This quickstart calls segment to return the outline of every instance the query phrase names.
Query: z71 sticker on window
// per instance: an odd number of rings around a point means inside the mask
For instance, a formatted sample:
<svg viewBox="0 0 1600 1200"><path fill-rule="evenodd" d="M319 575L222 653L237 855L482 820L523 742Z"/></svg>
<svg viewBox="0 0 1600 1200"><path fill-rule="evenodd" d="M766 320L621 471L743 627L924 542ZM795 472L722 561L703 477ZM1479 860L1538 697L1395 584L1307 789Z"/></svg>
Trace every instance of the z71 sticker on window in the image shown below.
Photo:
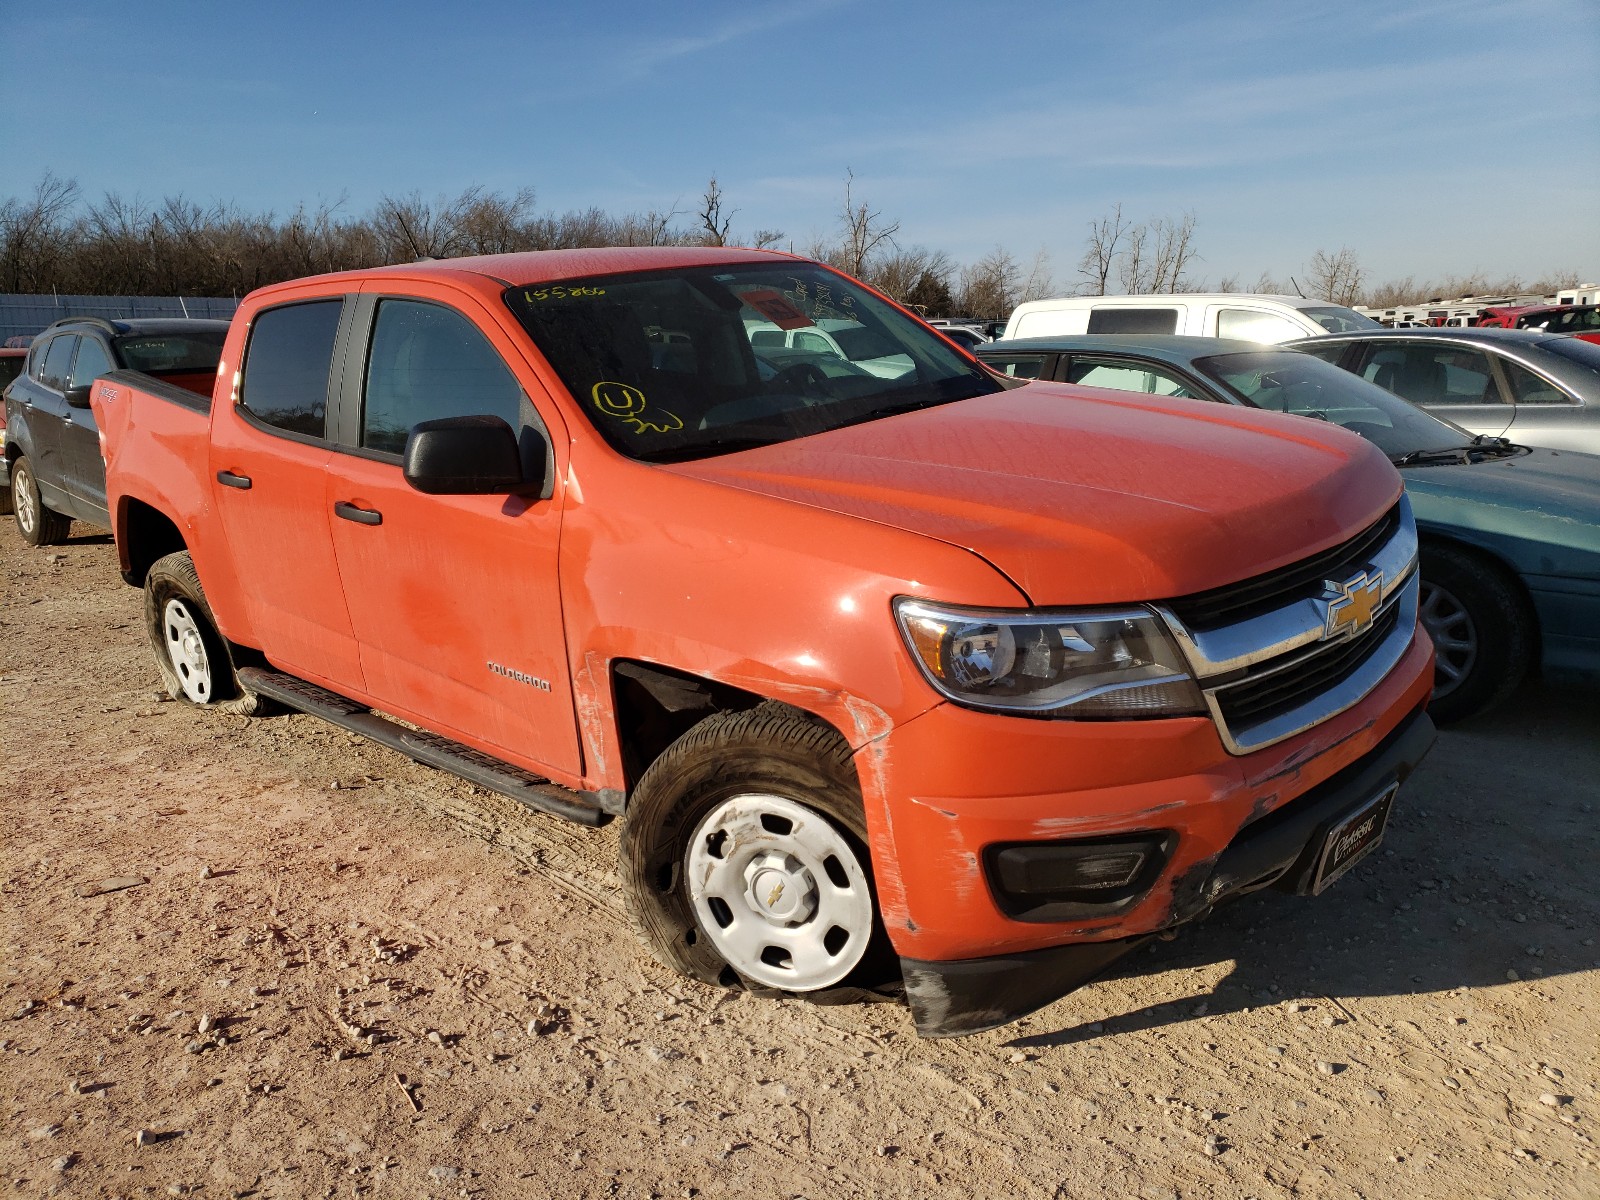
<svg viewBox="0 0 1600 1200"><path fill-rule="evenodd" d="M600 381L593 386L592 397L595 407L604 414L631 428L635 434L674 432L683 429L683 422L677 415L664 410L658 410L647 417L642 415L648 406L643 392L634 386L612 381Z"/></svg>

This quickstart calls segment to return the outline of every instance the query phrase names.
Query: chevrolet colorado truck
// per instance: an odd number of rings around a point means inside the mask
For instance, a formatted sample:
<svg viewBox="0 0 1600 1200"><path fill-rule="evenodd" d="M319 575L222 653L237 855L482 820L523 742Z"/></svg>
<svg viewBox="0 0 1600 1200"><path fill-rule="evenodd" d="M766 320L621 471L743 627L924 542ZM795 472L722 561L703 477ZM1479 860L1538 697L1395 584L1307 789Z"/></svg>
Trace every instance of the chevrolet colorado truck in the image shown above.
<svg viewBox="0 0 1600 1200"><path fill-rule="evenodd" d="M561 251L438 261L308 278L250 294L227 333L212 399L124 371L93 387L123 577L141 588L155 661L173 698L251 715L274 704L310 713L544 811L589 824L621 818L620 875L632 923L657 958L701 982L815 996L899 978L921 1034L967 1033L1014 1021L1087 981L1121 954L1251 889L1319 893L1378 843L1396 791L1430 746L1431 645L1417 625L1417 533L1396 472L1373 445L1334 426L1266 412L1001 379L878 293L818 263L768 251L657 248ZM858 324L912 364L891 379L825 356L765 358L749 331Z"/></svg>

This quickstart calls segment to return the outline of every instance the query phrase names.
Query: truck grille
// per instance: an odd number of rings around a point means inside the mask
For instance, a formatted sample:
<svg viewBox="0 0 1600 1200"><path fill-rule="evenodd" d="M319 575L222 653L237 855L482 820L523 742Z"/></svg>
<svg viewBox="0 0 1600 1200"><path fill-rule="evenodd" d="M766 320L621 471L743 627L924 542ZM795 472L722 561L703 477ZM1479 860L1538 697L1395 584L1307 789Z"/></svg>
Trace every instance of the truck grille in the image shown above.
<svg viewBox="0 0 1600 1200"><path fill-rule="evenodd" d="M1380 648L1397 624L1400 606L1394 603L1368 630L1358 637L1317 649L1292 664L1248 677L1243 681L1216 689L1216 710L1229 727L1247 728L1291 712L1345 681Z"/></svg>
<svg viewBox="0 0 1600 1200"><path fill-rule="evenodd" d="M1375 549L1389 542L1402 522L1401 506L1397 503L1379 520L1353 538L1309 558L1247 580L1169 601L1167 607L1192 630L1207 630L1263 614L1303 597L1317 593L1325 579L1342 579L1361 569L1370 559Z"/></svg>
<svg viewBox="0 0 1600 1200"><path fill-rule="evenodd" d="M1417 534L1408 499L1402 496L1396 505L1360 534L1287 567L1228 586L1186 596L1156 607L1181 645L1227 750L1246 755L1295 735L1356 705L1388 675L1410 647L1417 621ZM1335 614L1358 600L1370 601L1377 591L1370 623L1356 633L1340 632Z"/></svg>

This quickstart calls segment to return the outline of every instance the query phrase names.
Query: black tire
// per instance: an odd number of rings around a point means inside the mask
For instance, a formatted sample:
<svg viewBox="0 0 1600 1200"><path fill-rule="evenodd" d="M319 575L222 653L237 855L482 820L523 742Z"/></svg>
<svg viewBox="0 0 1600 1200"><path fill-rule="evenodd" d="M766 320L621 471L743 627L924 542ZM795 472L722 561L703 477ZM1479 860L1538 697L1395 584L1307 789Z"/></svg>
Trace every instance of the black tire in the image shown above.
<svg viewBox="0 0 1600 1200"><path fill-rule="evenodd" d="M848 998L843 992L889 983L897 967L879 914L867 850L864 810L849 747L837 731L785 705L768 702L746 711L716 714L699 723L661 755L644 774L629 804L620 840L620 872L623 892L635 932L654 957L674 970L708 984L831 1001ZM703 821L729 804L751 799L797 804L823 821L850 849L863 879L870 914L840 946L838 963L856 955L841 977L817 986L789 987L739 971L719 950L689 891L688 868L690 845ZM838 877L836 860L804 875L828 889L827 876ZM795 924L823 928L804 918Z"/></svg>
<svg viewBox="0 0 1600 1200"><path fill-rule="evenodd" d="M164 687L173 700L250 717L268 711L268 700L243 687L236 676L233 649L219 633L188 551L166 555L151 566L146 578L144 612L147 632Z"/></svg>
<svg viewBox="0 0 1600 1200"><path fill-rule="evenodd" d="M26 457L19 457L11 464L11 505L17 526L24 540L33 547L58 544L66 539L70 531L71 519L45 507L31 468L31 464Z"/></svg>
<svg viewBox="0 0 1600 1200"><path fill-rule="evenodd" d="M1511 694L1526 676L1537 656L1537 630L1535 617L1518 585L1498 564L1484 556L1450 544L1430 542L1421 547L1421 620L1436 645L1435 691L1429 710L1435 721L1446 725L1492 708Z"/></svg>

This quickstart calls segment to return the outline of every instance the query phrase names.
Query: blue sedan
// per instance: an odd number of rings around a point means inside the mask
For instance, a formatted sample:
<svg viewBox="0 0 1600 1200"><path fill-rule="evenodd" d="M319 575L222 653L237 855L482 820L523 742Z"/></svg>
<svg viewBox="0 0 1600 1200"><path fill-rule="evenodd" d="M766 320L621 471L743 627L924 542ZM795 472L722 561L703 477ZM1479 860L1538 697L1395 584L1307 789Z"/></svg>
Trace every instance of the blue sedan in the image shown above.
<svg viewBox="0 0 1600 1200"><path fill-rule="evenodd" d="M1095 335L1000 341L975 351L991 368L1007 376L1266 408L1339 424L1379 445L1402 472L1422 538L1421 619L1434 639L1437 656L1433 715L1444 723L1484 710L1508 695L1536 663L1548 677L1577 676L1600 682L1600 456L1517 445L1503 438L1476 435L1422 411L1385 390L1312 355L1243 341L1152 335Z"/></svg>

